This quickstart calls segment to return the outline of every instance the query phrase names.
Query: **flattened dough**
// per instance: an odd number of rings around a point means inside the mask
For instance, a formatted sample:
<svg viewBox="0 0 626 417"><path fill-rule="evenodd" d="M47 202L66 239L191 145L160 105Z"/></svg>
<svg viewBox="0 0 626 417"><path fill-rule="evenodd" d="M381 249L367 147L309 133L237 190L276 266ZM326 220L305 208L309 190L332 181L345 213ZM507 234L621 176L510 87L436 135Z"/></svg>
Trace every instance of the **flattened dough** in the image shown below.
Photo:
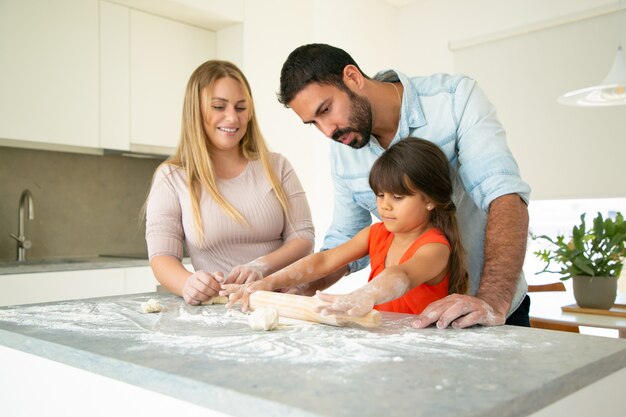
<svg viewBox="0 0 626 417"><path fill-rule="evenodd" d="M279 316L278 312L275 308L269 307L262 307L256 309L250 315L248 320L250 327L254 330L263 330L267 331L276 329L279 324Z"/></svg>
<svg viewBox="0 0 626 417"><path fill-rule="evenodd" d="M228 297L224 296L215 296L210 299L205 301L200 304L204 305L221 304L226 304L228 301Z"/></svg>

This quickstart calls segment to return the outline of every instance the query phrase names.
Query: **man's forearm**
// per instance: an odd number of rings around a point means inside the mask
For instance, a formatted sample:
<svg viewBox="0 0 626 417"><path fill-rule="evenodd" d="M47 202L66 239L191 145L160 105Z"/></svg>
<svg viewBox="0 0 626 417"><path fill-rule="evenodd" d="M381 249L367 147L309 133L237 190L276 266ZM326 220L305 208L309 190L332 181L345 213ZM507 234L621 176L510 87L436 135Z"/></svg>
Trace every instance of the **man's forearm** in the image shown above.
<svg viewBox="0 0 626 417"><path fill-rule="evenodd" d="M506 315L511 305L517 283L524 261L526 249L528 230L528 212L526 204L517 194L510 194L495 199L490 205L488 217L485 241L485 259L479 288L476 296L487 302L499 313Z"/></svg>

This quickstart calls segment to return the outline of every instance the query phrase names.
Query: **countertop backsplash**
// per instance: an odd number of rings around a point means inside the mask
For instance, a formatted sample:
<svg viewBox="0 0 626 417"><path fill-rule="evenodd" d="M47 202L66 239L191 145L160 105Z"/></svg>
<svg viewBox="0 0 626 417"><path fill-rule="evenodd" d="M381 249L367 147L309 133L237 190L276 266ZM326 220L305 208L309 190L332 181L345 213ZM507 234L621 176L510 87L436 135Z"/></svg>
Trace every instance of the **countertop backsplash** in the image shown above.
<svg viewBox="0 0 626 417"><path fill-rule="evenodd" d="M157 159L142 159L113 155L102 156L4 147L0 147L0 260L11 260L16 258L16 241L8 235L18 231L18 211L20 195L25 188L32 192L34 207L34 220L25 220L25 234L33 246L27 252L27 259L59 257L77 257L104 254L146 254L145 225L140 213L148 193L153 173L162 161Z"/></svg>

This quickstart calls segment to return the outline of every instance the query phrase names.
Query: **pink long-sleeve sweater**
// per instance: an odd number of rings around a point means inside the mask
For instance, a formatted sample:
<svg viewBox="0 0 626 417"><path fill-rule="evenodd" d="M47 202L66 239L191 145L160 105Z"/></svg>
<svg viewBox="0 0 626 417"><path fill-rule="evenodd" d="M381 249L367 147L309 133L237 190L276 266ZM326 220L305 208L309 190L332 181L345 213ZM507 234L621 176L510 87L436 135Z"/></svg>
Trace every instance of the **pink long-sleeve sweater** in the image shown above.
<svg viewBox="0 0 626 417"><path fill-rule="evenodd" d="M185 244L195 270L203 270L211 273L220 271L227 275L234 266L246 263L277 249L291 239L304 239L314 242L314 229L307 200L297 175L288 161L281 154L271 153L270 160L287 196L290 208L289 217L285 216L280 204L273 192L259 160L249 161L243 172L236 177L229 179L219 179L217 183L220 193L248 220L249 227L239 224L224 211L204 189L202 193L200 206L204 232L204 241L200 242L195 231L190 197L184 170L165 163L158 168L154 177L147 204L146 239L150 258L160 255L169 255L182 259Z"/></svg>

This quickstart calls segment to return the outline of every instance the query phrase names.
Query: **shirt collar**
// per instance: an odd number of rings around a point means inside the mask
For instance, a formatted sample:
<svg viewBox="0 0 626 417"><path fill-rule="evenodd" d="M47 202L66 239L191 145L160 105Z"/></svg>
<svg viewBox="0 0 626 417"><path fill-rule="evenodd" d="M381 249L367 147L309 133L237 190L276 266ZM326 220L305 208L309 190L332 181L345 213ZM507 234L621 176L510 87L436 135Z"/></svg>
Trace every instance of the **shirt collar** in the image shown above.
<svg viewBox="0 0 626 417"><path fill-rule="evenodd" d="M424 114L420 104L420 99L416 89L413 86L409 78L401 72L391 69L381 71L374 76L375 80L383 82L401 82L403 87L403 95L400 118L398 129L394 138L392 144L396 143L400 139L409 136L411 131L420 127L424 126L426 122Z"/></svg>

